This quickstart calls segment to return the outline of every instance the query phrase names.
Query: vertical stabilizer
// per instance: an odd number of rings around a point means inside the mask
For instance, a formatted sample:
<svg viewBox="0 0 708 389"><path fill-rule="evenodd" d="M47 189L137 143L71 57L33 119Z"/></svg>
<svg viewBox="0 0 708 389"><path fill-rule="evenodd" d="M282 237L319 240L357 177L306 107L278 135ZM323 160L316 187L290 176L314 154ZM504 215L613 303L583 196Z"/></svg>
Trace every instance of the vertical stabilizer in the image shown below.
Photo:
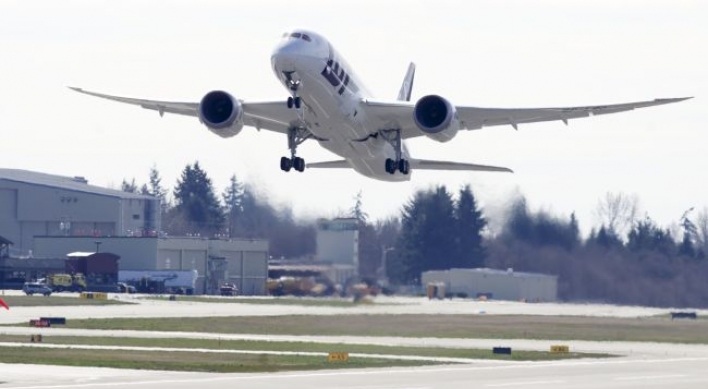
<svg viewBox="0 0 708 389"><path fill-rule="evenodd" d="M415 70L415 63L411 62L403 82L397 98L400 101L410 101L412 90L414 78Z"/></svg>

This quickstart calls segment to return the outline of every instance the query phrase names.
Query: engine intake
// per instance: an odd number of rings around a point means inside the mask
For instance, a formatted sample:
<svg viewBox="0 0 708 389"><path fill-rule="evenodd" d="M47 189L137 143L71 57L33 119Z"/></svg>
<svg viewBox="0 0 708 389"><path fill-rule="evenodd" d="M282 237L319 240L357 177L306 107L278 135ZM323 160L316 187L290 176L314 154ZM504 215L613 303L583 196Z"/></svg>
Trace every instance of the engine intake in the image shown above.
<svg viewBox="0 0 708 389"><path fill-rule="evenodd" d="M455 107L447 100L442 97L435 95L428 95L419 99L415 105L414 110L414 120L419 129L425 133L430 138L440 142L446 142L454 138L460 127L459 121Z"/></svg>
<svg viewBox="0 0 708 389"><path fill-rule="evenodd" d="M224 138L232 137L238 134L243 128L243 111L241 102L228 93L223 91L211 91L204 96L201 101L199 107L198 112L200 120L210 131Z"/></svg>

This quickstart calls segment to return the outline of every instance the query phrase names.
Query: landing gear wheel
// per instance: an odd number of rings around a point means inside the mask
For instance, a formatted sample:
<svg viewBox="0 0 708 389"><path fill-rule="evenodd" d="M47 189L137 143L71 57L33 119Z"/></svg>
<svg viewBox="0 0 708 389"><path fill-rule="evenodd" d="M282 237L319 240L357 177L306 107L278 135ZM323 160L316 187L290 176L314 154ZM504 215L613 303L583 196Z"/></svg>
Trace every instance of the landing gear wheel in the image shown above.
<svg viewBox="0 0 708 389"><path fill-rule="evenodd" d="M289 158L285 157L281 157L280 164L281 171L282 170L286 172L289 172L293 166L293 161Z"/></svg>
<svg viewBox="0 0 708 389"><path fill-rule="evenodd" d="M296 109L300 109L301 107L301 99L298 95L294 97L288 97L287 102L287 107L290 109L294 108Z"/></svg>
<svg viewBox="0 0 708 389"><path fill-rule="evenodd" d="M400 159L402 160L398 161L398 169L402 174L407 175L408 175L410 170L410 166L409 161L405 159Z"/></svg>
<svg viewBox="0 0 708 389"><path fill-rule="evenodd" d="M396 162L392 159L391 158L387 158L385 161L385 171L390 174L394 174L396 170L397 166Z"/></svg>
<svg viewBox="0 0 708 389"><path fill-rule="evenodd" d="M303 172L305 168L305 162L303 158L298 157L294 157L293 160L293 167L296 171L301 172Z"/></svg>

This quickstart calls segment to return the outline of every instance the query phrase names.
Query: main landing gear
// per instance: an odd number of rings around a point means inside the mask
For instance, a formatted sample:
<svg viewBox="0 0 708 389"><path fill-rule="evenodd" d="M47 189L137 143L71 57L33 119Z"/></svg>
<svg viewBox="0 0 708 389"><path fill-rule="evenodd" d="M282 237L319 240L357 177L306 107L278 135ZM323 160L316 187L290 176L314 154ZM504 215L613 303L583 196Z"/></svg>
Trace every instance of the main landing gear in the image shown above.
<svg viewBox="0 0 708 389"><path fill-rule="evenodd" d="M291 157L282 157L280 161L280 166L281 170L288 172L292 169L302 173L305 169L305 159L296 156L296 147L313 136L307 129L293 127L288 130L288 146L291 152Z"/></svg>
<svg viewBox="0 0 708 389"><path fill-rule="evenodd" d="M394 174L397 170L404 175L408 175L410 171L410 162L402 157L402 145L400 129L394 129L392 130L382 130L379 132L383 139L387 141L394 149L395 153L395 159L387 158L385 161L385 171L390 174Z"/></svg>

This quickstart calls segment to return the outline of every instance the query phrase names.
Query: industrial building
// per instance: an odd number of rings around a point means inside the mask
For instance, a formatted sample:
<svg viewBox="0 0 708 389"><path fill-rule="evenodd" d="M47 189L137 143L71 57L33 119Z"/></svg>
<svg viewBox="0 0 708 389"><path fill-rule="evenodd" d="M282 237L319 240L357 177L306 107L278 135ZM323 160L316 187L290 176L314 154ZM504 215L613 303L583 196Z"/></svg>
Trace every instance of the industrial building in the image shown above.
<svg viewBox="0 0 708 389"><path fill-rule="evenodd" d="M153 197L93 186L84 177L70 177L13 169L0 169L0 235L13 242L10 253L16 256L30 255L33 247L33 237L38 236L138 236L156 234L159 228L160 201ZM69 251L61 253L62 258Z"/></svg>
<svg viewBox="0 0 708 389"><path fill-rule="evenodd" d="M557 300L557 276L534 273L516 272L511 269L505 271L485 268L477 268L473 269L458 269L427 271L422 274L422 281L423 285L443 283L445 291L454 295L463 294L470 297L483 297L501 300L508 300L534 302L552 302Z"/></svg>

